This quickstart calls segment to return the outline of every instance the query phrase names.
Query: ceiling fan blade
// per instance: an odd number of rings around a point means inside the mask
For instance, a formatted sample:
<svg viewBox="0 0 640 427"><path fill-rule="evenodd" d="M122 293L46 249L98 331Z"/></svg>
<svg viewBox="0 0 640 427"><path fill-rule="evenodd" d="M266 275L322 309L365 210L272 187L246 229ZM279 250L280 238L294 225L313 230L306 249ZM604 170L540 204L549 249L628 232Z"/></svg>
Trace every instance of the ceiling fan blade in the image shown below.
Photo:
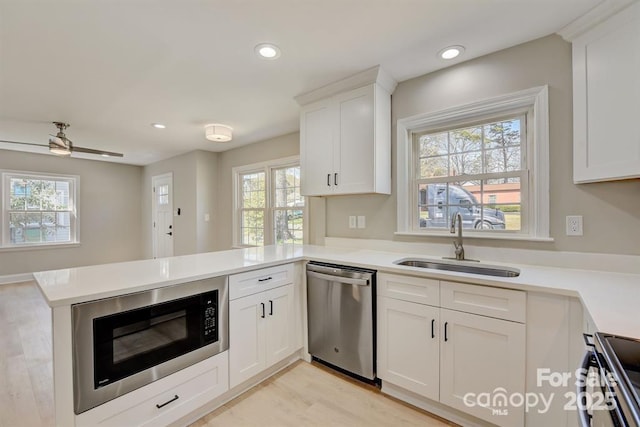
<svg viewBox="0 0 640 427"><path fill-rule="evenodd" d="M47 147L46 145L40 144L23 142L15 141L4 140L0 140L1 143L8 143L25 145L38 146L43 147Z"/></svg>
<svg viewBox="0 0 640 427"><path fill-rule="evenodd" d="M79 152L91 154L95 154L104 156L113 157L123 157L122 153L111 152L103 150L99 150L81 147L76 146L72 146L72 152Z"/></svg>

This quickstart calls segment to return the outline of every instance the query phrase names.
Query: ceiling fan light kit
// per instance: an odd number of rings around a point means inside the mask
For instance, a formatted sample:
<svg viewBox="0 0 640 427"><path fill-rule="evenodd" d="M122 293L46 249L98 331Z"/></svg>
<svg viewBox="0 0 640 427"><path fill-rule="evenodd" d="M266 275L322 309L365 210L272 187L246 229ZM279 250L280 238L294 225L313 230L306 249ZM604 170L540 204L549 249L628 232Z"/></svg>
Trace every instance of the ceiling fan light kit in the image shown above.
<svg viewBox="0 0 640 427"><path fill-rule="evenodd" d="M206 139L216 142L226 142L231 141L232 137L232 133L233 129L229 126L221 124L206 124L205 127L205 135Z"/></svg>
<svg viewBox="0 0 640 427"><path fill-rule="evenodd" d="M100 155L104 157L123 157L123 153L112 152L101 150L74 146L71 140L66 137L64 130L71 126L67 123L61 122L52 122L58 129L57 135L50 135L48 147L50 153L60 156L70 156L73 152L77 152L91 154ZM26 145L42 147L47 147L47 145L27 142L4 140L0 140L3 143Z"/></svg>

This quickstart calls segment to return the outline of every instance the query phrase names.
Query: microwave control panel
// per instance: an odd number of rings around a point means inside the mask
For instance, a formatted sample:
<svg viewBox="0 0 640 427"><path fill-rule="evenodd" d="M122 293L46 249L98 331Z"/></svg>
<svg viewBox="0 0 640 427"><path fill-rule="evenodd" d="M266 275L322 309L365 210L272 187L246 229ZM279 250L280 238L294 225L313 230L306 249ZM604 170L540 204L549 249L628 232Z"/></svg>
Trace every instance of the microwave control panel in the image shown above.
<svg viewBox="0 0 640 427"><path fill-rule="evenodd" d="M203 329L202 327L204 342L208 344L218 340L217 321L217 313L218 291L214 291L206 293L202 295Z"/></svg>

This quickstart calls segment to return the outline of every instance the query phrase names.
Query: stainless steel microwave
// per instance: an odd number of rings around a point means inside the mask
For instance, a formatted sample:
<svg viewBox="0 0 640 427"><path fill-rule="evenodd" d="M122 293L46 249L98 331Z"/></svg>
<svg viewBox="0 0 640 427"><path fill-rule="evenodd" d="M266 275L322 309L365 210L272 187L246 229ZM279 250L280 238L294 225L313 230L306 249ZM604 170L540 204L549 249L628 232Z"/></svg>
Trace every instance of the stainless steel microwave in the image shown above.
<svg viewBox="0 0 640 427"><path fill-rule="evenodd" d="M122 296L72 305L73 342L74 410L78 414L228 349L228 283L226 277L216 277Z"/></svg>

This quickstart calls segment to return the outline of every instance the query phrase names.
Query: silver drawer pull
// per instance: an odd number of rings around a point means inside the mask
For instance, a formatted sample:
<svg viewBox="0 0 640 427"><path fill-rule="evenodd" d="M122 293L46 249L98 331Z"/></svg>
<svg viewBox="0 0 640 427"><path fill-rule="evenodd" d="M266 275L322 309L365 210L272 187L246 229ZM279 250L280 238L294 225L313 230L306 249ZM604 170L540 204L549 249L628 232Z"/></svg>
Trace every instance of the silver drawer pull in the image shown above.
<svg viewBox="0 0 640 427"><path fill-rule="evenodd" d="M267 281L272 280L272 277L266 277L268 278L258 279L258 282L263 282Z"/></svg>
<svg viewBox="0 0 640 427"><path fill-rule="evenodd" d="M156 404L156 406L159 410L160 409L165 406L179 399L179 396L177 395L176 394L173 398L166 402L162 404Z"/></svg>

